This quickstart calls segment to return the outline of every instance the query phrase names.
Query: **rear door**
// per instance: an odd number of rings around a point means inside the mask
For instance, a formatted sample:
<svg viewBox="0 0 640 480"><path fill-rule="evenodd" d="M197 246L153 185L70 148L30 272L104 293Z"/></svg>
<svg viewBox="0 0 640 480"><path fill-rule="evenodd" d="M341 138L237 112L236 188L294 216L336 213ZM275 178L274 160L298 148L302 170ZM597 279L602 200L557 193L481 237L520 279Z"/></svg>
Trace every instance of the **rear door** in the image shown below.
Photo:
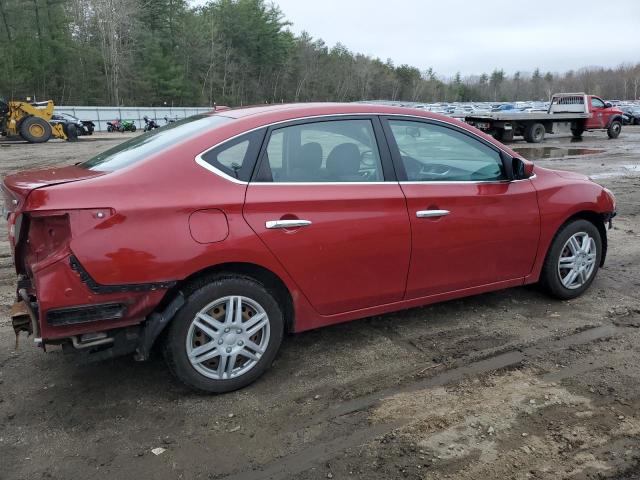
<svg viewBox="0 0 640 480"><path fill-rule="evenodd" d="M495 146L464 130L444 123L395 118L388 118L386 128L401 186L405 194L412 228L412 255L407 287L407 298L411 299L520 279L531 272L537 249L540 225L536 192L529 180L510 181L500 152Z"/></svg>
<svg viewBox="0 0 640 480"><path fill-rule="evenodd" d="M389 153L378 118L358 116L316 119L277 126L269 129L257 171L247 189L244 212L247 222L279 260L317 311L324 316L399 301L404 296L410 253L410 229L404 196L394 175Z"/></svg>

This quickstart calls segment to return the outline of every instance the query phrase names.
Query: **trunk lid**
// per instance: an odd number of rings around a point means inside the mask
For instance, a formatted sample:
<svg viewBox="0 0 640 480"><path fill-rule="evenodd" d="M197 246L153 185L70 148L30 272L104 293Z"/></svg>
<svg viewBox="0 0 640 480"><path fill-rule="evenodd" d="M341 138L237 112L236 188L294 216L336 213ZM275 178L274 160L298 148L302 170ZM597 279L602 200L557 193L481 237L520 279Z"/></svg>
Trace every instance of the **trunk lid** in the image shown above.
<svg viewBox="0 0 640 480"><path fill-rule="evenodd" d="M22 172L7 176L2 183L2 188L4 196L4 215L15 211L22 210L26 199L30 192L41 187L83 180L100 176L105 174L105 172L95 171L83 168L74 165L65 167Z"/></svg>

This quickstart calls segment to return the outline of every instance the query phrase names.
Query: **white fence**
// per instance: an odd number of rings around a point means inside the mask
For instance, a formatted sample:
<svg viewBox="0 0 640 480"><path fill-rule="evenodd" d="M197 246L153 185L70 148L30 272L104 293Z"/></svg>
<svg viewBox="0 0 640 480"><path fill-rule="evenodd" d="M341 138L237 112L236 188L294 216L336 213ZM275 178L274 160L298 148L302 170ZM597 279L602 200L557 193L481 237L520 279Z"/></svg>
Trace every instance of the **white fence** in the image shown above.
<svg viewBox="0 0 640 480"><path fill-rule="evenodd" d="M105 122L117 119L126 120L133 120L138 128L144 128L144 123L143 118L145 115L154 120L161 126L165 124L165 117L172 119L181 119L195 114L213 111L213 107L112 107L66 106L55 106L55 113L66 113L77 117L82 120L89 120L95 122L97 131L106 131L107 126Z"/></svg>

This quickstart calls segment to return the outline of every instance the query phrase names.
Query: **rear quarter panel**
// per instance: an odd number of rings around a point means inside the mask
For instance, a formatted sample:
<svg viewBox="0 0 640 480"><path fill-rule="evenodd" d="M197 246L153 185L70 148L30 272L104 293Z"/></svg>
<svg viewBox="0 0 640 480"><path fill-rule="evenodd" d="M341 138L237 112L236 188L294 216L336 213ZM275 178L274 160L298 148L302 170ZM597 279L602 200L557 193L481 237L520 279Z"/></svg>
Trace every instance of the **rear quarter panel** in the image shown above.
<svg viewBox="0 0 640 480"><path fill-rule="evenodd" d="M106 285L117 285L182 280L209 267L229 263L251 263L270 270L285 283L294 301L296 318L305 320L295 325L298 329L305 321L318 321L318 316L294 282L242 217L246 185L230 182L196 164L194 159L198 154L225 139L245 130L247 126L241 125L232 130L211 132L206 136L191 140L182 146L165 151L133 167L82 181L50 186L35 190L29 196L26 211L80 209L109 212L103 221L87 222L79 228L72 228L71 250L94 281ZM193 212L214 209L225 214L227 226L215 221L214 227L225 230L211 235L220 241L205 243L196 241L190 228L189 219Z"/></svg>

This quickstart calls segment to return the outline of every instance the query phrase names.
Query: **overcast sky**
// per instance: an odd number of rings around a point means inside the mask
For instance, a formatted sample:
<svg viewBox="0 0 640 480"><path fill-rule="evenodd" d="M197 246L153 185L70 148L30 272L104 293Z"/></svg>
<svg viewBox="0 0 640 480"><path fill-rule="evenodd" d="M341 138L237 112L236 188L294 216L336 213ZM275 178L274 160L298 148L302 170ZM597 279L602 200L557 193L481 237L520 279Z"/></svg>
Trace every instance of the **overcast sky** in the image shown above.
<svg viewBox="0 0 640 480"><path fill-rule="evenodd" d="M510 74L516 71L531 71L537 66L546 71L558 72L594 65L610 66L640 62L640 0L536 0L530 1L506 0L275 0L292 24L291 29L296 33L306 30L315 38L322 38L330 47L341 41L353 52L365 53L385 60L390 57L396 65L405 63L424 69L432 66L439 75L450 76L459 71L464 75L489 72L495 68L503 68Z"/></svg>

